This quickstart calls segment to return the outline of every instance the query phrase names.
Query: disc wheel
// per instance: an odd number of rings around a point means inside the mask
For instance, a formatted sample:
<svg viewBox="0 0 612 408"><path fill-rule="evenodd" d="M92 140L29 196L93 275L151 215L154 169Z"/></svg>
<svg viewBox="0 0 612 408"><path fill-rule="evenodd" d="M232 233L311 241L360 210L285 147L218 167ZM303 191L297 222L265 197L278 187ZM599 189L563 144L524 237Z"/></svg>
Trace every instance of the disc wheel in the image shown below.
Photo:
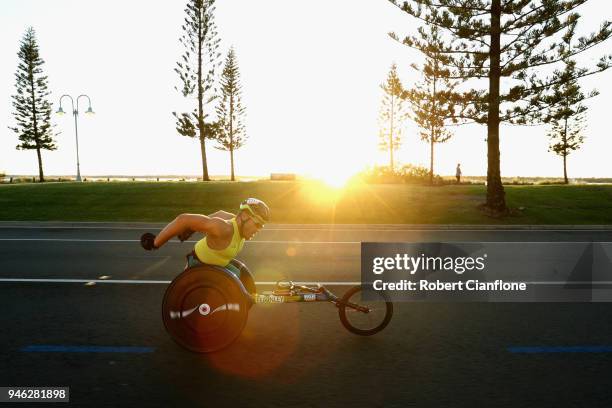
<svg viewBox="0 0 612 408"><path fill-rule="evenodd" d="M165 293L162 306L162 317L166 329L173 339L182 346L194 352L205 353L219 350L231 344L240 335L247 321L249 304L238 280L222 270L207 266L202 266L185 270L171 282Z"/></svg>
<svg viewBox="0 0 612 408"><path fill-rule="evenodd" d="M346 329L355 334L365 336L373 335L379 332L385 328L391 320L393 313L393 305L388 296L384 293L376 291L372 293L378 298L374 300L363 300L362 286L356 286L349 289L344 295L339 304L339 315L341 322ZM368 308L367 312L361 311L346 304L351 304Z"/></svg>

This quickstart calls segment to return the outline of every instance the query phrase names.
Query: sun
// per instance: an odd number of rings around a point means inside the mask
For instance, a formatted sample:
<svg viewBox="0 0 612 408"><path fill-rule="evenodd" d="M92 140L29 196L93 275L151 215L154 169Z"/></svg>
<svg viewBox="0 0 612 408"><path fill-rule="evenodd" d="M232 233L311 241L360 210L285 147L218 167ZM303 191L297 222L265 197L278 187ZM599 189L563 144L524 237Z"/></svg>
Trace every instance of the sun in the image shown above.
<svg viewBox="0 0 612 408"><path fill-rule="evenodd" d="M351 169L341 168L336 168L332 169L328 169L327 171L321 171L313 175L315 179L321 180L324 184L331 188L336 189L341 189L345 187L354 175L354 173Z"/></svg>
<svg viewBox="0 0 612 408"><path fill-rule="evenodd" d="M341 200L349 187L349 183L352 182L353 174L347 171L339 172L338 171L314 174L309 175L308 182L303 185L303 192L314 205L334 205Z"/></svg>
<svg viewBox="0 0 612 408"><path fill-rule="evenodd" d="M345 187L352 175L348 174L336 173L335 173L324 176L322 179L324 183L333 188L338 189Z"/></svg>

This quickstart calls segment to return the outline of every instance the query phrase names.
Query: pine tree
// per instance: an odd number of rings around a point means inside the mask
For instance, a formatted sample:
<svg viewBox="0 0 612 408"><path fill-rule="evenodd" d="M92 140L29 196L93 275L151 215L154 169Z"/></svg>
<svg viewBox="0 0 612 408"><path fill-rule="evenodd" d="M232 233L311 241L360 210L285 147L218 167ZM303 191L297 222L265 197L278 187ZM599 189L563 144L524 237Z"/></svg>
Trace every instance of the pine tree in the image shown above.
<svg viewBox="0 0 612 408"><path fill-rule="evenodd" d="M234 151L240 148L245 144L247 137L244 123L245 109L242 103L242 86L240 83L240 74L234 49L230 48L226 58L224 67L221 78L221 91L222 95L221 100L217 108L218 125L217 140L220 145L215 148L230 152L231 174L231 181L235 181Z"/></svg>
<svg viewBox="0 0 612 408"><path fill-rule="evenodd" d="M587 94L583 93L577 80L575 79L584 68L578 68L576 61L568 58L563 61L565 66L563 71L557 71L553 74L557 80L550 93L545 99L546 103L555 107L549 111L543 121L551 125L548 135L552 141L548 149L563 158L563 167L564 183L568 185L567 168L567 156L573 151L579 149L584 140L582 133L585 127L587 106L583 104L585 100L596 96L600 93L595 89ZM563 38L566 47L570 48L575 32L575 24Z"/></svg>
<svg viewBox="0 0 612 408"><path fill-rule="evenodd" d="M12 96L16 126L9 128L18 134L20 144L15 147L19 150L36 150L37 154L39 171L39 181L43 183L44 177L41 150L57 150L51 123L51 105L48 99L51 93L48 89L48 77L43 74L42 66L44 62L40 55L34 29L28 28L21 41L18 57L20 61L15 75L16 81L16 94Z"/></svg>
<svg viewBox="0 0 612 408"><path fill-rule="evenodd" d="M203 181L209 180L205 141L216 137L215 131L216 123L206 121L210 116L205 110L206 106L216 98L215 79L215 71L218 67L220 54L218 50L220 40L217 36L217 29L214 20L214 0L188 0L185 10L186 16L182 26L183 34L179 41L184 46L185 51L174 70L179 76L182 83L182 89L174 88L187 98L196 97L197 105L192 112L187 113L173 114L177 120L176 129L179 134L193 138L198 137L200 142L202 161Z"/></svg>
<svg viewBox="0 0 612 408"><path fill-rule="evenodd" d="M419 36L411 39L413 44L419 44L419 49L422 49L425 57L425 62L422 67L412 63L412 67L420 73L422 80L404 93L404 98L410 102L412 113L412 118L421 130L419 134L422 140L430 144L430 163L429 182L433 185L434 169L434 148L436 143L444 143L453 135L446 127L452 121L456 122L455 113L455 104L451 97L456 86L456 82L449 80L450 72L446 65L448 61L445 55L440 52L444 45L437 26L431 26L428 33L422 28L418 28Z"/></svg>
<svg viewBox="0 0 612 408"><path fill-rule="evenodd" d="M548 110L555 107L545 103L545 93L559 79L542 75L542 67L560 62L564 59L578 54L608 39L612 33L612 23L607 21L595 32L578 40L576 44L566 48L560 38L581 16L574 11L588 0L524 0L512 1L492 0L389 0L404 11L428 24L440 27L449 35L450 41L443 51L449 57L448 67L452 70L451 79L476 80L471 89L455 95L456 102L464 104L457 117L487 125L488 166L487 175L487 195L485 208L497 214L507 213L504 190L501 183L499 139L500 123L525 124L540 123ZM604 56L594 67L578 73L576 78L600 72L608 68L612 62L612 56ZM482 89L477 82L484 79L489 85Z"/></svg>
<svg viewBox="0 0 612 408"><path fill-rule="evenodd" d="M392 172L394 169L394 151L398 150L402 142L402 126L408 116L404 103L403 94L404 90L397 74L397 66L393 62L387 77L386 82L380 85L381 88L384 92L379 115L379 149L389 151L390 158L389 167Z"/></svg>
<svg viewBox="0 0 612 408"><path fill-rule="evenodd" d="M564 183L568 185L567 166L567 156L573 151L579 149L584 140L582 133L585 127L585 115L574 110L572 114L566 113L565 117L551 121L551 128L548 134L551 140L549 150L555 153L563 158L563 169ZM574 109L568 108L567 112Z"/></svg>

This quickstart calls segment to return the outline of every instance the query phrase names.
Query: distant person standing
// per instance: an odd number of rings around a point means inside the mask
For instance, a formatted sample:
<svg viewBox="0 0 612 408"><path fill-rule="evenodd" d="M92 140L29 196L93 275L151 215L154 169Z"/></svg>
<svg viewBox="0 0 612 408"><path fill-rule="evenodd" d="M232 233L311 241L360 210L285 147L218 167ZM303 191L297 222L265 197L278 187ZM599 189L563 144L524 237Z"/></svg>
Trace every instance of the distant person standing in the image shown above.
<svg viewBox="0 0 612 408"><path fill-rule="evenodd" d="M457 184L460 184L460 180L462 173L460 166L460 163L458 163L456 169L456 174Z"/></svg>

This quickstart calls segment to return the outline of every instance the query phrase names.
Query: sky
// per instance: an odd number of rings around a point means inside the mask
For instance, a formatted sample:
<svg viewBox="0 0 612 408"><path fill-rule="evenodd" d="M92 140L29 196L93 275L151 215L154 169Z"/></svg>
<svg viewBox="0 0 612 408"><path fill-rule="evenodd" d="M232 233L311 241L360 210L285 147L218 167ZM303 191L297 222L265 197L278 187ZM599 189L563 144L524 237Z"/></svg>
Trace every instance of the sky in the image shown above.
<svg viewBox="0 0 612 408"><path fill-rule="evenodd" d="M415 32L418 22L385 0L312 0L307 2L292 0L217 0L216 18L223 56L232 45L237 55L242 80L248 142L235 153L237 175L264 176L274 172L306 174L317 177L332 173L349 174L373 164L387 164L389 154L378 150L378 117L382 95L380 87L394 61L405 87L418 79L408 65L420 61L419 55L388 37L390 30L401 36ZM17 135L7 128L14 125L10 95L14 94L19 42L29 25L35 28L55 112L61 95L90 95L95 116L78 115L79 149L82 175L201 175L199 141L176 134L172 111L179 111L188 103L173 87L181 85L173 69L182 52L179 42L185 1L107 0L2 0L0 11L0 173L37 175L36 151L16 151ZM569 177L612 177L612 139L607 119L612 101L612 69L581 82L586 91L596 86L602 94L588 103L586 143L568 158ZM501 176L562 176L562 159L549 152L546 127L501 126ZM447 143L436 145L436 174L452 175L459 161L465 175L486 175L486 126L473 125L453 128L454 136ZM59 150L43 152L43 163L46 175L74 175L77 169L73 115L53 116ZM395 156L400 162L429 166L429 145L419 140L416 126L409 121L405 124L403 146ZM612 20L612 7L604 0L592 0L579 9L585 29L592 31L605 19ZM213 142L207 142L210 175L229 175L229 153L215 149ZM612 39L580 58L586 64L612 49ZM80 113L87 109L86 99L80 99ZM68 99L64 99L64 110L70 110Z"/></svg>

